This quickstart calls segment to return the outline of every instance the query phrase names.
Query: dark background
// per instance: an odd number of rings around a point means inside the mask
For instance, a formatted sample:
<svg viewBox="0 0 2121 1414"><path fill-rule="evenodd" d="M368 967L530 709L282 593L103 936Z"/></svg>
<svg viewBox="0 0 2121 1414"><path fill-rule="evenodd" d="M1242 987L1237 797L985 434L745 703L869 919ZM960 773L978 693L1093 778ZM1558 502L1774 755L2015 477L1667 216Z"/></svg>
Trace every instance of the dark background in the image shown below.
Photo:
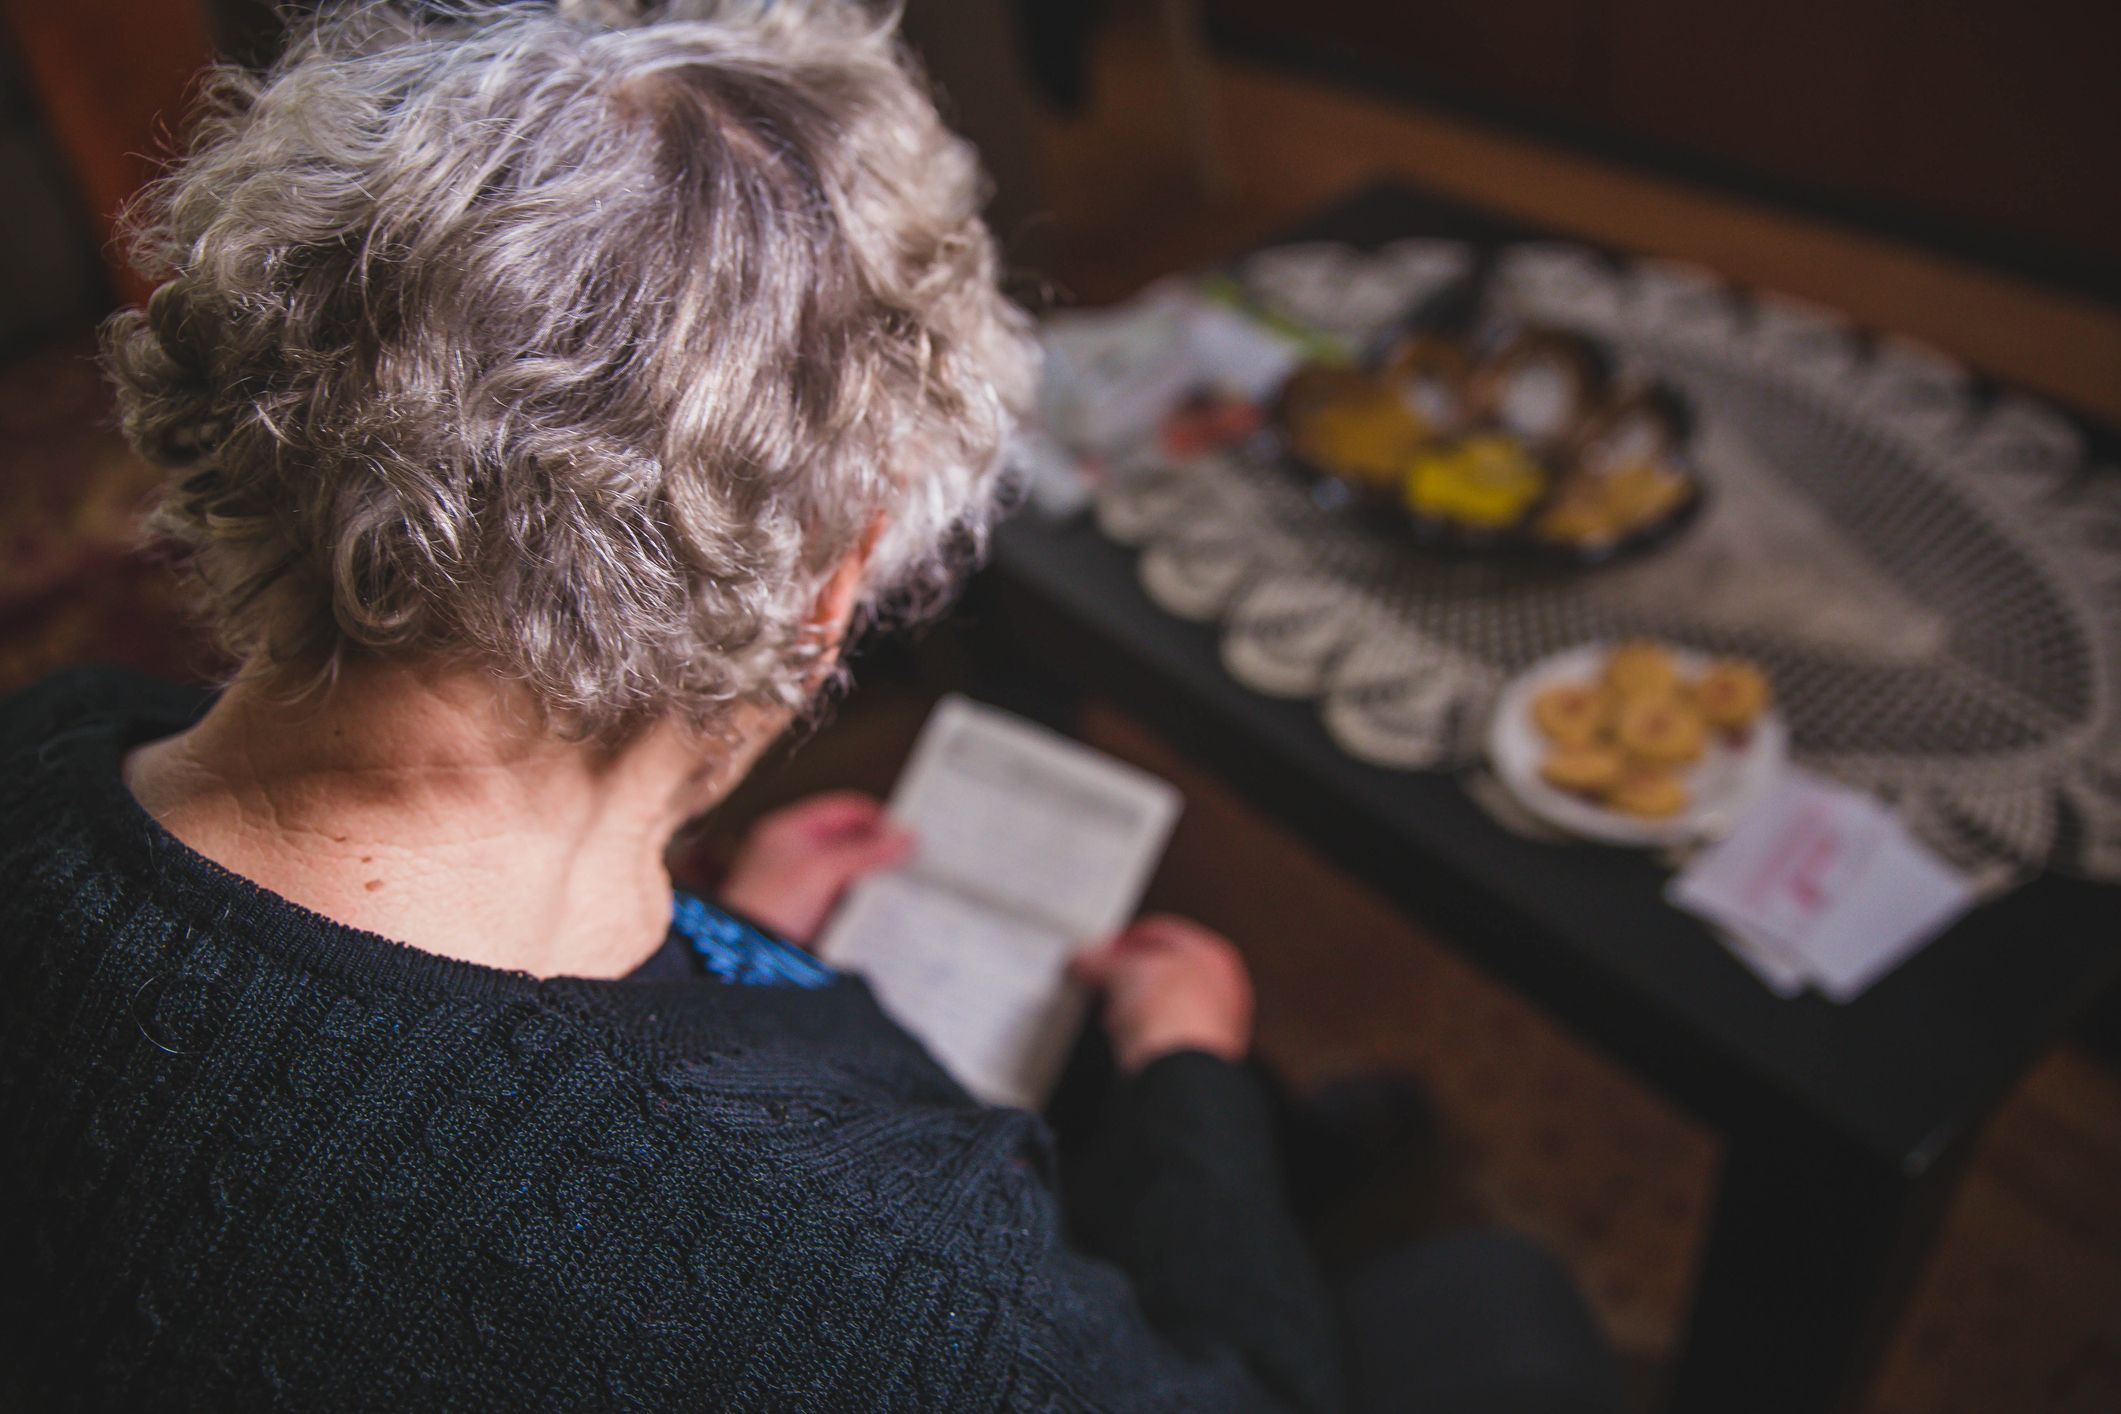
<svg viewBox="0 0 2121 1414"><path fill-rule="evenodd" d="M1205 11L1215 37L1246 55L1344 75L1701 178L1809 205L2114 296L2121 288L2121 6L2098 0L1778 0L1770 5L1710 0L1482 0L1478 3L1389 4L1368 0L1207 0Z"/></svg>

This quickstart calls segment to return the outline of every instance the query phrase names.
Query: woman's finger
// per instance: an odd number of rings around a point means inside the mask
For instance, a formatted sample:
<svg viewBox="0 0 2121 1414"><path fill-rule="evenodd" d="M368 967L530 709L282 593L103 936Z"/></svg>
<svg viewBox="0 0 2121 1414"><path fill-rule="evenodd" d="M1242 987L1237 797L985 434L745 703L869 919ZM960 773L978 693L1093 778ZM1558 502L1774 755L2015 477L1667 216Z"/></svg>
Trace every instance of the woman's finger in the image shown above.
<svg viewBox="0 0 2121 1414"><path fill-rule="evenodd" d="M1167 948L1185 945L1202 933L1198 925L1172 915L1148 915L1137 920L1122 932L1116 942L1122 946L1134 950Z"/></svg>
<svg viewBox="0 0 2121 1414"><path fill-rule="evenodd" d="M1121 945L1125 935L1123 934L1074 955L1069 964L1070 975L1083 984L1100 989L1107 985L1121 960Z"/></svg>
<svg viewBox="0 0 2121 1414"><path fill-rule="evenodd" d="M859 874L891 867L905 860L913 851L916 840L913 831L892 823L880 823L874 830L842 840L834 848L835 855L852 874Z"/></svg>
<svg viewBox="0 0 2121 1414"><path fill-rule="evenodd" d="M869 829L885 818L885 808L882 802L864 793L852 791L835 791L804 799L777 812L777 821L800 828L804 833L814 836L829 836Z"/></svg>

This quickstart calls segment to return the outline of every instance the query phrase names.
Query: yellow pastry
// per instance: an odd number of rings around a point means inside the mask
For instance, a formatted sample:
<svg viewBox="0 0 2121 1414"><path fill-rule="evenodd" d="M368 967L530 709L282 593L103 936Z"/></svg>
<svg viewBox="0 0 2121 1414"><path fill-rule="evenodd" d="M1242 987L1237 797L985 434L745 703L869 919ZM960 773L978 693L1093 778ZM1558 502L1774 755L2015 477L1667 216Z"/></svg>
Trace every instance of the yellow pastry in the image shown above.
<svg viewBox="0 0 2121 1414"><path fill-rule="evenodd" d="M1761 669L1746 660L1728 659L1712 664L1694 685L1691 695L1696 708L1709 724L1729 730L1738 730L1750 725L1766 710L1770 695L1769 683Z"/></svg>
<svg viewBox="0 0 2121 1414"><path fill-rule="evenodd" d="M1678 508L1691 493L1691 482L1682 474L1658 464L1643 462L1603 471L1580 468L1565 479L1555 500L1537 518L1534 529L1546 539L1579 545L1600 545L1659 521Z"/></svg>
<svg viewBox="0 0 2121 1414"><path fill-rule="evenodd" d="M1386 383L1359 369L1311 363L1297 370L1285 384L1279 398L1292 452L1318 470L1339 478L1391 490L1398 486L1410 457L1431 438L1428 427Z"/></svg>
<svg viewBox="0 0 2121 1414"><path fill-rule="evenodd" d="M1700 758L1706 743L1707 731L1704 719L1692 706L1673 694L1660 697L1635 697L1622 703L1615 724L1615 734L1621 749L1640 761L1661 765L1680 765Z"/></svg>
<svg viewBox="0 0 2121 1414"><path fill-rule="evenodd" d="M1500 435L1481 435L1416 456L1404 477L1403 496L1407 508L1428 517L1455 521L1474 528L1498 529L1517 524L1547 489L1548 473L1516 438Z"/></svg>
<svg viewBox="0 0 2121 1414"><path fill-rule="evenodd" d="M1600 476L1602 499L1608 515L1617 528L1627 530L1656 521L1676 508L1690 494L1691 484L1686 477L1669 468L1653 462L1638 462Z"/></svg>
<svg viewBox="0 0 2121 1414"><path fill-rule="evenodd" d="M1671 693L1677 681L1676 664L1669 650L1655 643L1638 641L1621 645L1608 659L1604 673L1604 682L1623 698L1661 697Z"/></svg>
<svg viewBox="0 0 2121 1414"><path fill-rule="evenodd" d="M1559 745L1550 751L1541 765L1541 777L1558 788L1575 792L1597 792L1614 785L1623 774L1626 764L1620 752L1610 746L1591 742L1583 745Z"/></svg>
<svg viewBox="0 0 2121 1414"><path fill-rule="evenodd" d="M1534 696L1531 706L1533 724L1551 741L1562 746L1585 746L1596 740L1611 721L1612 701L1606 690L1594 683L1561 683L1547 687Z"/></svg>
<svg viewBox="0 0 2121 1414"><path fill-rule="evenodd" d="M1349 391L1313 411L1296 426L1293 441L1297 454L1330 474L1355 481L1390 487L1402 477L1409 460L1428 438L1427 427L1389 390L1375 385Z"/></svg>
<svg viewBox="0 0 2121 1414"><path fill-rule="evenodd" d="M1616 539L1621 528L1597 494L1595 483L1571 482L1537 518L1534 528L1545 539L1581 546L1595 546Z"/></svg>
<svg viewBox="0 0 2121 1414"><path fill-rule="evenodd" d="M1690 798L1684 783L1676 773L1668 770L1638 768L1626 771L1603 793L1604 804L1621 813L1642 818L1656 819L1671 818L1687 809Z"/></svg>

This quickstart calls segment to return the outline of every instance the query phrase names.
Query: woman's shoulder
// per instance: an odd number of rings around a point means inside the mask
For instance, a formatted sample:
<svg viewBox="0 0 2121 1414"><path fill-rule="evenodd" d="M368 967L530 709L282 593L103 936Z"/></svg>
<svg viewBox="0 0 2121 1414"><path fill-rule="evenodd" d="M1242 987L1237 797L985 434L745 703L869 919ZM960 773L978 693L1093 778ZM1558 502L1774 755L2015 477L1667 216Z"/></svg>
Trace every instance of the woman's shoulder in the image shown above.
<svg viewBox="0 0 2121 1414"><path fill-rule="evenodd" d="M507 1371L568 1390L617 1359L639 1380L685 1377L734 1401L748 1381L812 1380L828 1362L867 1357L858 1333L901 1312L993 1308L1002 1247L1019 1242L1035 1200L1020 1186L1039 1139L1030 1119L931 1097L917 1103L860 1066L756 1046L687 1045L679 1056L604 1015L592 988L560 983L507 999L369 991L292 975L203 936L140 958L122 943L97 967L67 972L68 995L46 999L53 1026L12 1014L0 1032L10 1090L1 1141L44 1224L55 1267L0 1280L78 1291L100 1302L155 1309L166 1330L156 1348L180 1364L233 1329L293 1385L355 1397L404 1372L363 1362L459 1372L489 1394ZM286 1293L301 1293L308 1329L361 1333L357 1350L279 1339L290 1326L271 1317ZM922 1339L871 1371L899 1380L929 1355ZM220 1386L226 1370L185 1367L144 1373Z"/></svg>
<svg viewBox="0 0 2121 1414"><path fill-rule="evenodd" d="M599 1362L648 1351L640 1379L687 1378L734 1397L750 1381L816 1377L811 1361L852 1359L887 1384L941 1357L921 1332L862 1342L894 1313L1014 1310L1009 1284L1058 1238L1044 1129L1026 1115L975 1105L850 977L816 987L540 979L457 964L310 919L180 853L124 807L116 750L142 720L197 712L198 699L121 673L58 679L0 706L0 741L43 753L42 823L9 832L42 881L0 903L0 1073L8 1076L0 1149L12 1155L13 1197L42 1213L52 1269L0 1278L0 1287L65 1286L89 1299L159 1312L172 1356L209 1347L208 1327L249 1323L266 1361L298 1386L360 1392L335 1380L362 1371L327 1342L272 1347L283 1293L302 1292L320 1329L364 1332L363 1359L391 1351L432 1370L532 1372L555 1389ZM820 1321L853 1335L829 1351L800 1345ZM203 1367L151 1372L170 1381L224 1379ZM59 802L82 791L109 791L108 809ZM61 1350L71 1328L54 1312L50 1343Z"/></svg>
<svg viewBox="0 0 2121 1414"><path fill-rule="evenodd" d="M137 812L118 777L117 764L129 745L182 730L204 713L212 698L208 691L173 684L115 667L82 667L59 673L0 699L0 848L6 848L12 873L32 870L61 845L78 854L84 834L99 834Z"/></svg>

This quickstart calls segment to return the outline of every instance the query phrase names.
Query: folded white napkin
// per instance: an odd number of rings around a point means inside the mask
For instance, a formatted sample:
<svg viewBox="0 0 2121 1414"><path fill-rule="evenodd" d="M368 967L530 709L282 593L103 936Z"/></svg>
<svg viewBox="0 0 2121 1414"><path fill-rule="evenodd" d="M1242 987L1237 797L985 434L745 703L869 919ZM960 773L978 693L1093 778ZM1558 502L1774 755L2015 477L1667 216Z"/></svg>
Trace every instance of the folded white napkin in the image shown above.
<svg viewBox="0 0 2121 1414"><path fill-rule="evenodd" d="M1849 1002L1933 938L1970 907L1977 896L1971 883L1915 840L1892 812L1869 796L1793 770L1743 815L1726 838L1701 852L1668 886L1668 899L1719 928L1731 950L1780 995L1793 996L1812 986L1834 1002Z"/></svg>

